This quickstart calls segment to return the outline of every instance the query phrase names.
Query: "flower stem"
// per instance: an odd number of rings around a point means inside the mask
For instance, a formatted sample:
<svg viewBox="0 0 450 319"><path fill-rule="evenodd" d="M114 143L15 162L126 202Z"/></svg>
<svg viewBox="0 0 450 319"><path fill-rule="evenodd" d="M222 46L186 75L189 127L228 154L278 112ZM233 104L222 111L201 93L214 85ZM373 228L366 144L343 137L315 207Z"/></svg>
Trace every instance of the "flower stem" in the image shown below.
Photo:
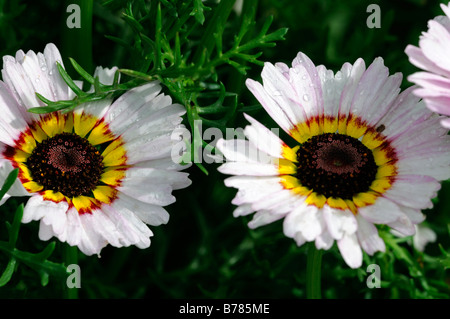
<svg viewBox="0 0 450 319"><path fill-rule="evenodd" d="M70 265L78 265L78 247L76 246L71 246L67 244L65 244L64 250L64 254L65 266L67 267ZM74 287L69 287L69 285L68 281L69 280L65 281L65 295L66 299L78 299L78 288Z"/></svg>
<svg viewBox="0 0 450 319"><path fill-rule="evenodd" d="M91 74L94 69L92 53L92 27L93 5L93 0L79 0L81 1L65 0L65 7L67 11L65 14L66 19L62 34L62 51L64 57L70 57L76 60L85 70ZM71 63L65 63L65 67L72 76L76 75L76 73L70 64ZM74 4L78 5L75 8Z"/></svg>
<svg viewBox="0 0 450 319"><path fill-rule="evenodd" d="M316 249L315 244L311 243L308 248L307 263L307 280L306 293L308 299L321 299L321 269L322 257L323 251Z"/></svg>

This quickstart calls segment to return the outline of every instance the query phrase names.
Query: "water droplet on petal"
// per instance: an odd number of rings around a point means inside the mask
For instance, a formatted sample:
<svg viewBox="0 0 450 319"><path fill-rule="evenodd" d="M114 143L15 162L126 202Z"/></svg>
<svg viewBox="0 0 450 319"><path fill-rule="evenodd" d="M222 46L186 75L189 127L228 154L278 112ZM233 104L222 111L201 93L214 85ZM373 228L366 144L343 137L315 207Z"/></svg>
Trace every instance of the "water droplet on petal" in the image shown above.
<svg viewBox="0 0 450 319"><path fill-rule="evenodd" d="M305 102L309 101L309 96L306 94L304 94L303 97L303 99Z"/></svg>
<svg viewBox="0 0 450 319"><path fill-rule="evenodd" d="M274 91L273 94L273 96L281 96L282 95L280 91L276 90L278 91Z"/></svg>

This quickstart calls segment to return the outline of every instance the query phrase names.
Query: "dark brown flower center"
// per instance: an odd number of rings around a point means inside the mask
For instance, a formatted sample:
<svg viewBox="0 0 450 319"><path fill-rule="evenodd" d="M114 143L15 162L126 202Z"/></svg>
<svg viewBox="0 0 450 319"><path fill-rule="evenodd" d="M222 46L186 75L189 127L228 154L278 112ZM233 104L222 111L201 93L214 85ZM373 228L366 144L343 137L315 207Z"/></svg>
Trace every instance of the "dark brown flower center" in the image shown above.
<svg viewBox="0 0 450 319"><path fill-rule="evenodd" d="M60 192L68 197L74 197L82 195L90 195L91 191L98 185L103 169L103 158L98 150L86 139L72 133L61 133L38 144L26 162L26 164L30 170L33 180L43 186L45 190L52 190L56 192Z"/></svg>
<svg viewBox="0 0 450 319"><path fill-rule="evenodd" d="M338 197L344 199L351 199L355 194L368 191L370 186L375 179L377 171L377 166L371 151L363 144L359 140L346 135L334 133L328 133L312 137L303 144L297 152L298 166L296 177L300 180L301 184L326 197Z"/></svg>

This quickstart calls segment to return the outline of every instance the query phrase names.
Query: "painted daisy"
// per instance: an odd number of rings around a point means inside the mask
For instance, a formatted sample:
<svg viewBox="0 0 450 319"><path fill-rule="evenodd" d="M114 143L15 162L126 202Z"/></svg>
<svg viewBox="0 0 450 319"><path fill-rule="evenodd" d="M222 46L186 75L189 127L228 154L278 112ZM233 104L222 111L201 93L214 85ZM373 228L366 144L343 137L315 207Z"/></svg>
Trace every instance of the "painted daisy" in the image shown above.
<svg viewBox="0 0 450 319"><path fill-rule="evenodd" d="M346 62L336 74L321 65L316 67L306 55L299 53L290 67L283 63L265 63L262 73L263 85L251 79L246 80L246 85L277 124L295 140L290 147L273 132L251 117L244 115L251 124L243 130L247 139L218 140L217 147L227 160L217 169L224 174L235 175L226 179L225 185L239 189L232 203L238 206L234 212L234 217L255 213L248 227L255 228L282 219L284 234L295 240L298 245L314 241L317 248L328 250L335 241L346 263L354 269L362 265L362 250L371 255L377 251L385 251L385 243L380 237L375 224L385 224L405 235L412 235L415 231L414 225L425 220L421 210L433 206L431 201L440 187L439 181L450 177L450 141L445 129L437 125L441 118L426 108L412 92L411 87L400 94L401 74L390 75L381 58L377 58L367 69L363 60L359 59L352 65Z"/></svg>
<svg viewBox="0 0 450 319"><path fill-rule="evenodd" d="M413 93L422 98L423 98L428 108L437 113L450 116L450 60L448 57L450 53L450 4L447 6L441 4L441 8L447 16L438 16L428 22L428 31L423 33L420 37L419 42L419 47L408 45L405 50L412 64L422 69L427 72L418 72L409 76L408 80L422 87L417 89ZM440 123L445 127L450 129L450 118L445 118Z"/></svg>
<svg viewBox="0 0 450 319"><path fill-rule="evenodd" d="M24 209L23 223L40 219L39 238L45 241L54 236L72 246L77 246L86 255L98 254L108 243L116 247L135 245L140 248L149 247L152 233L146 224L156 226L168 222L169 214L163 207L176 201L171 190L187 187L190 183L187 173L179 172L183 167L172 160L170 147L178 142L176 130L181 127L182 115L185 111L181 105L173 104L170 97L160 93L162 87L155 81L128 91L115 101L104 100L82 105L73 112L56 112L40 116L26 111L30 108L43 105L36 97L35 91L51 100L66 100L74 97L73 93L61 78L55 64L62 61L59 51L53 44L48 44L43 53L17 51L16 57L4 56L0 89L0 179L4 179L13 168L19 168L19 178L5 197L18 196L30 196ZM111 85L115 69L98 68L96 72L102 83Z"/></svg>

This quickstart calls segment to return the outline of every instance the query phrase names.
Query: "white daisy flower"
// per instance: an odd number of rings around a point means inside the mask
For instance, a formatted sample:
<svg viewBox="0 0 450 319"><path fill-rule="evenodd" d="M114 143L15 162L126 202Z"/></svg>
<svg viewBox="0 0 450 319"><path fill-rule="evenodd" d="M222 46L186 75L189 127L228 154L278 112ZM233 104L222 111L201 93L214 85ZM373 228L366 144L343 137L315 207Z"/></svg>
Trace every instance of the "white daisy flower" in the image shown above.
<svg viewBox="0 0 450 319"><path fill-rule="evenodd" d="M181 126L183 106L172 103L171 98L160 93L162 87L155 81L128 91L115 101L103 100L82 105L73 112L39 115L27 112L28 108L43 106L42 102L36 97L35 91L51 101L73 99L74 94L62 79L56 67L56 62L63 63L59 51L53 44L48 44L43 53L17 51L16 57L8 56L3 57L2 81L0 81L0 178L4 180L11 170L19 168L19 177L4 199L14 196L30 196L25 206L22 222L27 223L33 220L40 220L39 236L40 240L47 240L54 236L72 246L77 246L86 255L98 254L108 243L116 247L135 245L140 248L149 247L152 233L146 224L155 226L169 222L169 214L163 207L176 201L171 190L187 187L190 183L187 173L179 172L183 167L171 160L171 147L179 141L172 137ZM106 69L98 68L96 72L103 84L111 84L116 69Z"/></svg>
<svg viewBox="0 0 450 319"><path fill-rule="evenodd" d="M438 16L428 22L428 30L420 36L419 47L408 45L405 50L411 63L424 71L415 73L409 76L408 80L420 86L413 93L424 99L426 105L433 111L445 115L450 116L450 60L448 57L450 53L450 4L446 5L442 4L440 5L446 16ZM450 128L450 118L445 118L440 122L445 128Z"/></svg>
<svg viewBox="0 0 450 319"><path fill-rule="evenodd" d="M237 175L225 179L225 185L239 189L232 203L238 205L233 216L242 216L256 212L249 224L250 229L283 219L284 234L295 240L298 245L314 241L317 248L328 250L335 241L346 263L354 269L362 265L362 249L370 255L378 251L385 251L384 241L380 238L375 224L385 224L405 235L412 235L415 231L414 225L425 220L421 210L433 206L431 201L440 187L439 181L450 177L450 141L445 129L439 126L440 117L429 111L409 89L400 94L401 74L390 75L381 58L377 58L367 69L363 60L359 59L352 65L346 62L336 74L321 65L316 67L306 55L299 53L290 67L282 63L265 63L262 73L263 85L248 78L246 85L277 124L296 141L292 148L280 140L278 136L251 117L244 115L251 124L244 129L247 140L219 140L217 147L228 160L218 168L224 174Z"/></svg>

